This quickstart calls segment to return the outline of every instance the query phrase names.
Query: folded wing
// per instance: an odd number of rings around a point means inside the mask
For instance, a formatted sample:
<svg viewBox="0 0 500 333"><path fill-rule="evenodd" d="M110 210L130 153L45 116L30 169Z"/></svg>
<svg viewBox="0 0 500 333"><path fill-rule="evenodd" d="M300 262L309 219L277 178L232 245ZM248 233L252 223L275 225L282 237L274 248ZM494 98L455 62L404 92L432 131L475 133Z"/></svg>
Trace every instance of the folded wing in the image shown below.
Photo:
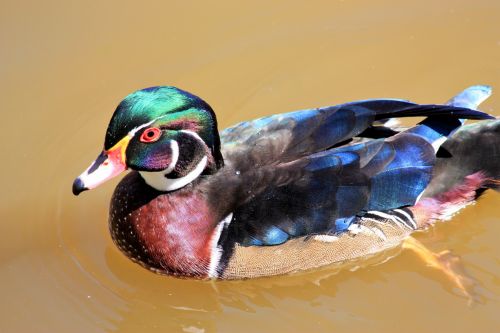
<svg viewBox="0 0 500 333"><path fill-rule="evenodd" d="M434 105L420 105L401 100L384 99L356 102L336 106L277 115L239 124L221 133L223 154L228 166L238 175L237 180L241 182L238 193L226 194L238 204L229 228L230 235L240 244L264 246L281 244L291 238L317 234L336 234L345 231L356 216L371 210L387 210L414 205L431 180L432 170L436 160L434 143L439 138L434 131L413 133L411 129L400 133L392 132L377 139L366 139L361 143L349 144L350 140L374 127L374 122L388 118L416 116L432 116L434 120L428 127L450 123L460 127L462 118L481 119L491 117L483 113L462 107Z"/></svg>
<svg viewBox="0 0 500 333"><path fill-rule="evenodd" d="M252 197L249 202L239 207L234 213L234 220L230 227L238 243L245 245L276 245L284 242L291 238L321 233L335 234L344 231L356 215L368 210L384 210L413 205L418 197L429 183L435 158L433 147L417 135L402 133L388 140L380 139L342 148L325 151L303 158L303 172L297 178L284 185L270 185L261 193Z"/></svg>

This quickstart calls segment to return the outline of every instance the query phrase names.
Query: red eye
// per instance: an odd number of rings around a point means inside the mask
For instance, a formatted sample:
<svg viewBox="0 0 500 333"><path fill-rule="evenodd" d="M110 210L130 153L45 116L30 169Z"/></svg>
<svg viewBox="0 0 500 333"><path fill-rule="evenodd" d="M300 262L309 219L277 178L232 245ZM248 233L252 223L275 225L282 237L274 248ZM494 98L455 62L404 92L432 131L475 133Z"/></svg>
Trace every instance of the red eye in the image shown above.
<svg viewBox="0 0 500 333"><path fill-rule="evenodd" d="M152 127L147 129L141 134L140 139L140 141L143 142L148 143L157 141L160 137L162 132L161 131L160 129L155 127Z"/></svg>

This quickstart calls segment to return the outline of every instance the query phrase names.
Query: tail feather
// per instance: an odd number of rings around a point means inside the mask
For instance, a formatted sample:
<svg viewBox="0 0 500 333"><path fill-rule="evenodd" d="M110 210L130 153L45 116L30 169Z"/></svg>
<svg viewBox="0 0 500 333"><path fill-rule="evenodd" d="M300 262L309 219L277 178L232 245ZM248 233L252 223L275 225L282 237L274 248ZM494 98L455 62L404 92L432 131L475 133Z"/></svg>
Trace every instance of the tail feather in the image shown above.
<svg viewBox="0 0 500 333"><path fill-rule="evenodd" d="M485 85L477 85L475 86L471 86L455 96L445 104L458 107L463 107L471 109L477 109L478 106L490 96L492 92L492 87Z"/></svg>
<svg viewBox="0 0 500 333"><path fill-rule="evenodd" d="M466 89L454 97L447 103L447 107L457 108L457 111L450 110L446 112L436 112L430 115L416 126L408 130L408 132L419 135L432 144L436 152L440 147L456 130L462 126L466 119L495 119L492 116L482 112L474 110L482 102L491 95L491 87L487 86L473 86Z"/></svg>
<svg viewBox="0 0 500 333"><path fill-rule="evenodd" d="M484 119L492 119L493 117L486 113L468 108L451 105L438 105L432 104L420 105L416 104L400 109L394 110L387 112L380 112L375 115L375 120L378 120L396 117L400 118L405 117L423 117L427 116L432 117L447 117L479 120Z"/></svg>
<svg viewBox="0 0 500 333"><path fill-rule="evenodd" d="M450 136L441 146L437 152L436 164L433 169L433 176L431 182L426 189L417 205L413 208L417 214L421 215L420 221L447 220L458 210L475 201L487 188L500 189L500 119L494 119L463 126L463 119L457 126L456 131L449 125ZM466 89L451 99L447 104L460 107L475 108L482 102L491 95L492 89L488 86L473 86ZM437 126L431 116L423 121L421 126ZM446 132L441 129L442 136Z"/></svg>

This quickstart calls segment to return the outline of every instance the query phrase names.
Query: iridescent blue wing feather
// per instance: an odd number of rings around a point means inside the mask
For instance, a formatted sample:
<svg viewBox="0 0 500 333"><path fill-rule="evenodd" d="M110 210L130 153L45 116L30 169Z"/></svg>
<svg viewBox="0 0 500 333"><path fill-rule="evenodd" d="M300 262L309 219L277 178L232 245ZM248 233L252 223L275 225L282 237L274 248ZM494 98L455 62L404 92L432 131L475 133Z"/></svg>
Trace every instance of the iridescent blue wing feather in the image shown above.
<svg viewBox="0 0 500 333"><path fill-rule="evenodd" d="M440 138L447 135L440 129L449 128L450 132L461 125L460 118L482 119L491 117L483 113L465 108L440 105L420 105L400 100L369 100L318 109L301 111L268 117L237 125L221 133L223 154L229 167L234 169L244 187L241 192L230 196L238 203L230 229L231 238L243 245L277 245L295 237L326 233L333 234L343 232L357 215L372 210L386 210L413 205L429 184L435 159L435 148ZM433 121L421 125L426 131L408 130L400 133L388 132L376 139L364 139L362 143L348 144L352 138L365 133L374 127L374 122L389 117L432 116ZM442 131L439 137L433 134Z"/></svg>
<svg viewBox="0 0 500 333"><path fill-rule="evenodd" d="M429 182L434 161L434 152L432 146L416 135L402 133L389 140L379 139L351 146L328 150L305 157L306 163L300 178L284 186L270 186L262 193L235 211L235 218L231 228L238 242L244 245L276 245L294 237L322 233L334 234L345 230L356 215L364 211L373 210L384 210L412 205L423 191Z"/></svg>

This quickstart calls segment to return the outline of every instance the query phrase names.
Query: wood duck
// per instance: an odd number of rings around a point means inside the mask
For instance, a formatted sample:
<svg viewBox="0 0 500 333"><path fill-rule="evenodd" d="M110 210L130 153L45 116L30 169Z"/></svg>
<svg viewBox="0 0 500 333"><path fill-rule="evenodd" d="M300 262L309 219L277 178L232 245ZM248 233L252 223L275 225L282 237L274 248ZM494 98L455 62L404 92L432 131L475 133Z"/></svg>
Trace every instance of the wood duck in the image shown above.
<svg viewBox="0 0 500 333"><path fill-rule="evenodd" d="M444 105L422 105L398 99L375 99L275 115L237 124L218 133L216 115L208 103L198 97L175 87L161 86L139 90L127 96L118 106L111 119L105 137L104 148L93 164L73 182L73 194L93 188L128 169L133 170L117 185L111 201L109 223L112 238L120 250L135 262L157 273L196 278L237 279L289 273L362 257L399 245L413 233L440 219L446 219L454 212L477 198L484 189L498 185L500 165L500 120L474 109L492 93L488 86L471 86ZM426 118L412 128L390 127L390 119L417 116ZM484 120L463 127L464 119Z"/></svg>

